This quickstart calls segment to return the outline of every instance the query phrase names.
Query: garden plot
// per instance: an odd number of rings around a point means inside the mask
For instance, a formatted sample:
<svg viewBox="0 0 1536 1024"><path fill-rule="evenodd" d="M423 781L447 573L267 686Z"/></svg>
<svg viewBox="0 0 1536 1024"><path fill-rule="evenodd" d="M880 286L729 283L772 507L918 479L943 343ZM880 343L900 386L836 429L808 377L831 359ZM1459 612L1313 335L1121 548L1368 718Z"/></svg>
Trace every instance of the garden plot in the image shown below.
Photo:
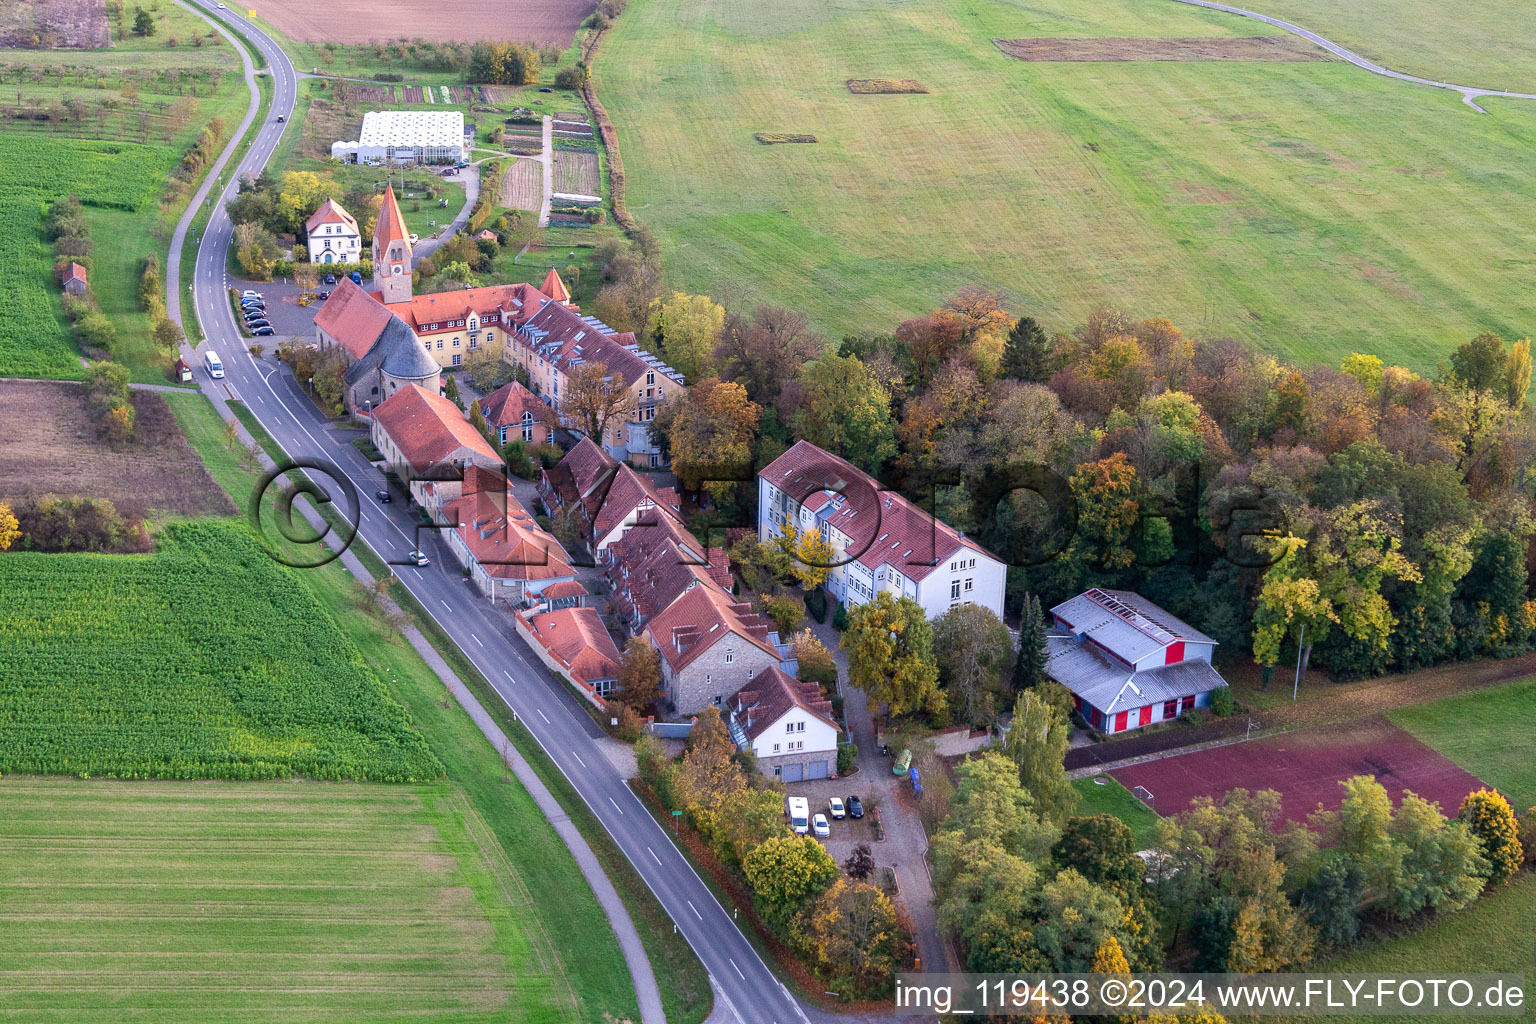
<svg viewBox="0 0 1536 1024"><path fill-rule="evenodd" d="M509 208L533 211L541 210L543 203L543 166L541 162L528 159L518 159L513 161L503 174L501 190L502 203Z"/></svg>
<svg viewBox="0 0 1536 1024"><path fill-rule="evenodd" d="M600 195L599 164L596 152L588 151L560 150L553 151L553 189L554 193L593 196Z"/></svg>
<svg viewBox="0 0 1536 1024"><path fill-rule="evenodd" d="M424 88L419 85L409 85L403 87L403 98L405 103L415 103L419 104L428 102L424 97Z"/></svg>

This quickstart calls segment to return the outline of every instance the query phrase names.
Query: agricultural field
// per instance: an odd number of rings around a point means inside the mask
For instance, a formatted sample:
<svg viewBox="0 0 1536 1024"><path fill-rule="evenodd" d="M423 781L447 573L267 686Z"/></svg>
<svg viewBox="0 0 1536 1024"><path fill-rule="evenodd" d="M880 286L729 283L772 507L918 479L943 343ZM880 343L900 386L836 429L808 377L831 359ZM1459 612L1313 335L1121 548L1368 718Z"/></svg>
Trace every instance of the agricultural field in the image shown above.
<svg viewBox="0 0 1536 1024"><path fill-rule="evenodd" d="M270 778L304 774L318 779L431 780L442 770L403 710L298 580L264 553L246 526L237 521L203 520L167 524L157 532L158 552L149 556L13 553L0 557L0 588L7 596L7 613L0 623L0 716L8 724L0 738L0 772L99 775L127 778Z"/></svg>
<svg viewBox="0 0 1536 1024"><path fill-rule="evenodd" d="M0 279L0 360L0 376L78 377L81 371L67 327L63 320L51 253L39 230L42 204L74 192L88 208L140 213L161 189L175 155L169 147L20 136L0 130L0 263L7 271Z"/></svg>
<svg viewBox="0 0 1536 1024"><path fill-rule="evenodd" d="M1536 93L1536 53L1531 48L1532 9L1520 0L1484 0L1450 10L1435 0L1352 0L1347 4L1324 0L1269 0L1248 9L1294 22L1389 68L1435 80L1509 91Z"/></svg>
<svg viewBox="0 0 1536 1024"><path fill-rule="evenodd" d="M840 7L795 0L767 7L744 0L634 0L604 40L595 71L603 101L618 128L632 211L661 237L669 286L803 308L828 335L888 328L976 282L1006 292L1013 310L1039 316L1050 330L1075 326L1098 304L1111 303L1139 316L1164 315L1198 336L1235 336L1301 362L1366 351L1426 371L1480 329L1520 338L1536 325L1536 261L1524 226L1536 220L1536 102L1489 99L1487 115L1472 111L1454 94L1382 79L1340 61L1198 60L1043 62L1009 58L994 39L1247 39L1279 32L1251 20L1163 0L975 5L946 0L919 8L889 0ZM1426 37L1460 14L1424 1L1381 14ZM915 79L928 94L851 95L846 82L862 78ZM1512 10L1502 32L1511 50L1532 33L1529 10ZM760 145L756 133L814 135L811 145Z"/></svg>
<svg viewBox="0 0 1536 1024"><path fill-rule="evenodd" d="M503 173L500 197L503 206L516 210L537 211L541 209L543 196L543 165L540 161L529 159L516 159L508 162Z"/></svg>
<svg viewBox="0 0 1536 1024"><path fill-rule="evenodd" d="M1386 715L1393 723L1505 794L1519 811L1536 804L1536 758L1532 757L1530 737L1536 728L1536 680L1526 680L1503 686L1490 688L1428 704L1394 710Z"/></svg>
<svg viewBox="0 0 1536 1024"><path fill-rule="evenodd" d="M421 0L265 0L259 7L259 17L289 39L299 43L362 44L381 39L380 26L408 26L412 39L433 42L473 42L487 37L487 26L495 26L494 38L556 46L562 49L570 46L577 28L596 5L588 0L466 0L450 5Z"/></svg>
<svg viewBox="0 0 1536 1024"><path fill-rule="evenodd" d="M553 191L559 193L589 195L600 195L598 154L594 151L586 151L555 149L553 153Z"/></svg>
<svg viewBox="0 0 1536 1024"><path fill-rule="evenodd" d="M135 439L117 450L95 439L98 428L87 411L81 386L72 383L43 381L0 381L0 501L47 495L106 497L125 515L139 517L158 511L188 516L235 513L235 506L209 475L200 458L191 450L164 397L154 392L136 391L131 395L135 410Z"/></svg>
<svg viewBox="0 0 1536 1024"><path fill-rule="evenodd" d="M444 784L400 786L300 782L234 783L84 781L14 777L0 779L1 897L10 909L0 927L0 969L6 973L6 1010L16 1019L64 1019L85 1024L138 1018L166 1021L382 1021L427 1016L436 1022L574 1021L577 1003L557 968L551 937L524 880L502 852L489 825L456 787Z"/></svg>

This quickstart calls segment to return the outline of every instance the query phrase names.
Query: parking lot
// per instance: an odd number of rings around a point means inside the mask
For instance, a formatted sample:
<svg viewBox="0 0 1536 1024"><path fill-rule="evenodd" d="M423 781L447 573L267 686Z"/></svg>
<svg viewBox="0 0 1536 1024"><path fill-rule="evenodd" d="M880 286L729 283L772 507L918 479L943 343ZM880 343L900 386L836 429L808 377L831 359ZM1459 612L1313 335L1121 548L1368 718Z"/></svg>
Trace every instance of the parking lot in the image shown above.
<svg viewBox="0 0 1536 1024"><path fill-rule="evenodd" d="M286 337L313 338L313 321L323 303L314 300L307 306L299 306L298 300L303 290L289 278L265 282L246 282L231 278L231 287L241 291L252 290L263 295L269 320L274 330L274 337L249 340L270 345ZM319 285L319 290L326 291L335 286Z"/></svg>

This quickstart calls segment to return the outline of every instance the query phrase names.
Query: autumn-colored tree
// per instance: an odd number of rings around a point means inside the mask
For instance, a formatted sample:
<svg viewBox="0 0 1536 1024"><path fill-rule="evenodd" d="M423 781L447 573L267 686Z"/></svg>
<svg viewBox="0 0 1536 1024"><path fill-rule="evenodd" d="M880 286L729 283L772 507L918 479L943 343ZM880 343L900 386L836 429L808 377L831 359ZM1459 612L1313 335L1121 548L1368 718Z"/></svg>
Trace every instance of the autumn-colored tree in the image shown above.
<svg viewBox="0 0 1536 1024"><path fill-rule="evenodd" d="M701 487L718 501L728 501L735 495L741 479L751 476L752 455L762 408L748 399L746 389L740 384L709 376L690 387L672 412L667 432L673 469L685 487L695 491Z"/></svg>
<svg viewBox="0 0 1536 1024"><path fill-rule="evenodd" d="M740 864L750 852L771 837L791 834L784 819L784 798L776 788L739 790L728 794L722 799L715 817L716 831L712 839L713 850L727 863Z"/></svg>
<svg viewBox="0 0 1536 1024"><path fill-rule="evenodd" d="M1507 359L1504 384L1505 388L1504 394L1505 400L1512 408L1519 409L1524 405L1526 394L1530 387L1532 372L1531 338L1525 338L1513 343Z"/></svg>
<svg viewBox="0 0 1536 1024"><path fill-rule="evenodd" d="M1062 828L1061 836L1051 851L1052 859L1060 866L1074 868L1091 881L1122 886L1136 886L1142 883L1146 874L1146 865L1137 854L1132 833L1122 820L1107 814L1098 814L1090 816L1069 818Z"/></svg>
<svg viewBox="0 0 1536 1024"><path fill-rule="evenodd" d="M733 756L735 749L717 708L710 706L701 711L688 739L688 746L672 778L674 803L687 812L697 828L712 841L722 827L721 810L732 795L746 790L749 786L740 766Z"/></svg>
<svg viewBox="0 0 1536 1024"><path fill-rule="evenodd" d="M1090 973L1129 980L1131 973L1131 968L1118 940L1114 935L1108 935L1095 952L1090 968ZM1106 1024L1131 1024L1138 1018L1133 1014L1111 1014L1100 1018Z"/></svg>
<svg viewBox="0 0 1536 1024"><path fill-rule="evenodd" d="M994 700L1000 690L1003 674L1012 666L1014 653L1012 636L1004 623L988 608L975 604L961 604L950 609L933 623L934 642L941 683L945 689L949 705L963 721L977 727L989 724L994 716Z"/></svg>
<svg viewBox="0 0 1536 1024"><path fill-rule="evenodd" d="M957 353L964 328L962 320L936 315L929 315L905 320L897 326L894 336L897 343L906 353L911 370L909 383L915 393L925 391L934 377Z"/></svg>
<svg viewBox="0 0 1536 1024"><path fill-rule="evenodd" d="M653 704L660 698L662 677L659 651L642 637L636 636L627 641L619 666L617 684L621 698L632 707L643 709Z"/></svg>
<svg viewBox="0 0 1536 1024"><path fill-rule="evenodd" d="M0 551L7 551L20 538L21 534L19 522L10 505L4 502L0 502Z"/></svg>
<svg viewBox="0 0 1536 1024"><path fill-rule="evenodd" d="M1065 821L1077 805L1078 795L1062 766L1071 730L1064 714L1033 688L1019 694L1004 749L1018 768L1022 787L1033 796L1035 807L1041 815L1059 823Z"/></svg>
<svg viewBox="0 0 1536 1024"><path fill-rule="evenodd" d="M277 199L277 211L287 231L301 231L306 221L325 200L328 186L316 173L307 171L289 171L282 176Z"/></svg>
<svg viewBox="0 0 1536 1024"><path fill-rule="evenodd" d="M805 399L794 419L795 430L801 437L871 472L876 472L897 451L890 407L891 395L857 357L827 355L805 368L801 376Z"/></svg>
<svg viewBox="0 0 1536 1024"><path fill-rule="evenodd" d="M896 973L906 961L909 942L903 932L894 905L885 892L868 882L839 877L822 893L805 917L801 936L821 977L855 998L878 998L888 996Z"/></svg>
<svg viewBox="0 0 1536 1024"><path fill-rule="evenodd" d="M1458 817L1482 843L1484 855L1489 863L1489 884L1499 884L1507 881L1521 868L1524 858L1519 831L1519 823L1510 804L1502 794L1485 788L1469 794L1460 805Z"/></svg>
<svg viewBox="0 0 1536 1024"><path fill-rule="evenodd" d="M102 424L108 438L114 444L124 444L133 438L136 414L135 408L128 400L120 399L115 401L102 418Z"/></svg>
<svg viewBox="0 0 1536 1024"><path fill-rule="evenodd" d="M1135 562L1135 552L1131 546L1134 532L1140 513L1138 474L1123 452L1118 451L1103 459L1080 465L1068 481L1077 512L1077 528L1066 554L1069 559L1080 564L1108 569L1129 568Z"/></svg>
<svg viewBox="0 0 1536 1024"><path fill-rule="evenodd" d="M867 842L862 842L856 845L842 866L844 872L848 877L858 881L863 881L873 874L876 867L871 848Z"/></svg>
<svg viewBox="0 0 1536 1024"><path fill-rule="evenodd" d="M611 374L605 362L596 361L577 365L568 371L565 394L561 397L561 407L572 427L582 432L596 444L604 445L611 427L629 416L637 406L634 395L621 379Z"/></svg>
<svg viewBox="0 0 1536 1024"><path fill-rule="evenodd" d="M754 401L764 406L778 404L781 414L791 410L781 403L787 388L806 365L821 356L825 339L810 329L808 318L800 313L776 307L759 306L749 318L732 315L727 318L715 356L722 378L742 384Z"/></svg>
<svg viewBox="0 0 1536 1024"><path fill-rule="evenodd" d="M838 866L822 845L809 835L773 835L750 851L742 862L743 872L753 892L756 906L770 924L783 928L839 875Z"/></svg>
<svg viewBox="0 0 1536 1024"><path fill-rule="evenodd" d="M783 534L775 540L775 545L788 557L788 569L803 589L810 590L825 583L836 556L831 546L817 529L799 531L793 522L786 521Z"/></svg>
<svg viewBox="0 0 1536 1024"><path fill-rule="evenodd" d="M715 375L715 353L725 321L725 309L706 295L688 295L675 291L669 299L657 299L652 302L647 332L660 354L689 381L697 381Z"/></svg>
<svg viewBox="0 0 1536 1024"><path fill-rule="evenodd" d="M799 679L806 681L815 682L825 685L833 685L837 682L838 673L835 659L819 638L809 627L795 634L791 641L792 650L799 667Z"/></svg>
<svg viewBox="0 0 1536 1024"><path fill-rule="evenodd" d="M1369 396L1375 397L1380 394L1385 374L1384 362L1375 355L1352 353L1340 363L1340 370L1357 381Z"/></svg>
<svg viewBox="0 0 1536 1024"><path fill-rule="evenodd" d="M893 717L922 710L934 715L946 708L945 696L938 686L938 671L934 656L932 629L921 606L907 596L897 598L882 589L873 599L852 609L840 644L848 653L849 681L875 701L888 703Z"/></svg>
<svg viewBox="0 0 1536 1024"><path fill-rule="evenodd" d="M1266 430L1271 436L1287 430L1293 436L1301 434L1306 428L1311 415L1311 395L1309 386L1304 376L1297 371L1286 371L1281 374L1273 389L1271 405Z"/></svg>

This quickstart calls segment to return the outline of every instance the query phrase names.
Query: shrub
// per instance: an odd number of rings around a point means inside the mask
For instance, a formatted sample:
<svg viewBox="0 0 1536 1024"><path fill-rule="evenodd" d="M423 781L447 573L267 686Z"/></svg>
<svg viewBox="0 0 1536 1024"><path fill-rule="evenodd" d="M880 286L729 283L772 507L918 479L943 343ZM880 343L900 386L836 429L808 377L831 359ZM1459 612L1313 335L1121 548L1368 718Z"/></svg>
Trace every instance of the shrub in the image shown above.
<svg viewBox="0 0 1536 1024"><path fill-rule="evenodd" d="M850 774L855 770L858 750L856 745L852 743L840 743L837 749L837 772L839 776L845 776Z"/></svg>
<svg viewBox="0 0 1536 1024"><path fill-rule="evenodd" d="M1506 799L1496 791L1481 789L1468 795L1460 806L1458 817L1481 842L1490 867L1488 884L1496 884L1506 881L1518 871L1524 859L1519 826L1514 811Z"/></svg>
<svg viewBox="0 0 1536 1024"><path fill-rule="evenodd" d="M1234 700L1230 687L1222 686L1212 692L1210 707L1211 712L1218 717L1226 717L1232 714L1234 710Z"/></svg>
<svg viewBox="0 0 1536 1024"><path fill-rule="evenodd" d="M845 604L839 603L833 616L832 624L837 631L844 632L847 630L849 623Z"/></svg>
<svg viewBox="0 0 1536 1024"><path fill-rule="evenodd" d="M1527 809L1520 819L1519 833L1524 855L1527 862L1536 862L1536 806Z"/></svg>
<svg viewBox="0 0 1536 1024"><path fill-rule="evenodd" d="M571 90L578 90L587 82L589 75L585 64L579 62L575 66L562 69L555 75L554 84L557 88Z"/></svg>
<svg viewBox="0 0 1536 1024"><path fill-rule="evenodd" d="M617 734L620 739L632 743L638 741L643 736L643 722L638 712L627 703L618 703L616 717L618 718Z"/></svg>

